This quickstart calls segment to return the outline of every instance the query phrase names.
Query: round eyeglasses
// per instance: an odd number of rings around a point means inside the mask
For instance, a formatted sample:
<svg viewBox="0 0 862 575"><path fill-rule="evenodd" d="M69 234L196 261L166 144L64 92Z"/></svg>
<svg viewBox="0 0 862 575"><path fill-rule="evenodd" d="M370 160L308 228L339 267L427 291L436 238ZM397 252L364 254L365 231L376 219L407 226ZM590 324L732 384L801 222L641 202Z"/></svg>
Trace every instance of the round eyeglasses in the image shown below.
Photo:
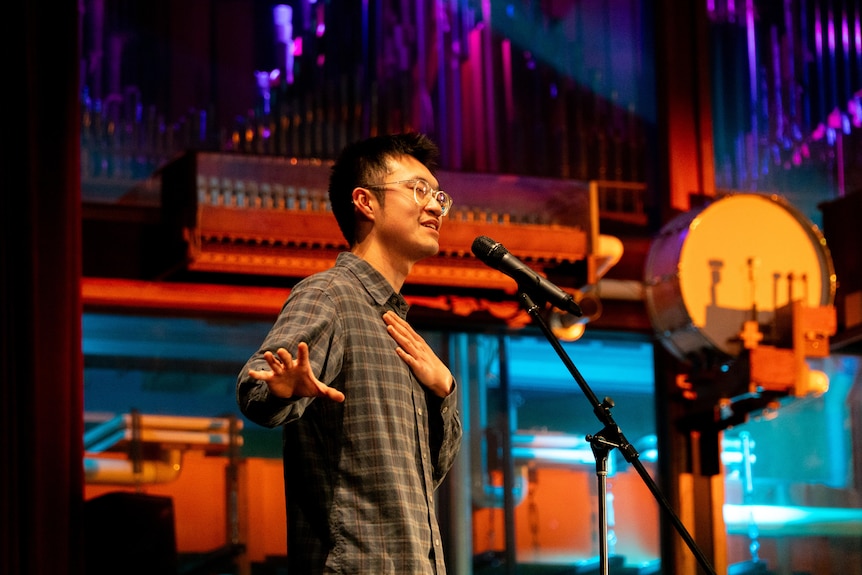
<svg viewBox="0 0 862 575"><path fill-rule="evenodd" d="M382 188L399 184L407 184L412 185L414 200L416 204L424 208L433 197L441 207L441 215L445 216L450 211L453 201L449 194L439 189L434 189L429 182L420 178L391 182L375 184L365 184L360 187L373 188Z"/></svg>

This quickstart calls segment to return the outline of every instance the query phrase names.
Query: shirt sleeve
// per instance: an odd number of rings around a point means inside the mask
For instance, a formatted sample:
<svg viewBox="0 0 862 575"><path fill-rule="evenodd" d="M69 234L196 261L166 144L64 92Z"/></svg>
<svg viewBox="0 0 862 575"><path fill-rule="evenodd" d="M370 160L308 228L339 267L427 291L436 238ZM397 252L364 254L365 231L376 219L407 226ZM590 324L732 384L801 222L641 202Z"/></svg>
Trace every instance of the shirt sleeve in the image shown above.
<svg viewBox="0 0 862 575"><path fill-rule="evenodd" d="M329 383L340 368L342 346L338 328L338 315L334 304L324 291L313 287L301 288L297 286L292 292L260 347L248 360L238 375L236 392L237 402L243 414L253 422L266 427L275 427L298 419L315 398L281 398L271 394L265 382L252 378L248 370L268 370L269 366L263 357L264 352L285 348L295 357L298 344L304 342L308 343L310 360L315 375L323 381Z"/></svg>
<svg viewBox="0 0 862 575"><path fill-rule="evenodd" d="M457 400L458 395L457 382L453 382L453 387L451 391L445 398L441 398L435 394L426 390L426 400L428 404L430 444L433 458L434 466L433 480L435 489L439 486L452 466L459 451L463 434Z"/></svg>

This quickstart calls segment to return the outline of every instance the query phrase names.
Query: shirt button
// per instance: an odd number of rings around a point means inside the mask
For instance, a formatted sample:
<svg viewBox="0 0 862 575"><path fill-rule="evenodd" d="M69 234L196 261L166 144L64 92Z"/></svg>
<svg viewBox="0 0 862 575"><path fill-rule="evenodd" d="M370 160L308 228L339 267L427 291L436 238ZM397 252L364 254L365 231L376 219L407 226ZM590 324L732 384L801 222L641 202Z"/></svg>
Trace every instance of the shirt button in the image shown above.
<svg viewBox="0 0 862 575"><path fill-rule="evenodd" d="M447 413L449 408L448 407L448 406L442 408L442 413Z"/></svg>
<svg viewBox="0 0 862 575"><path fill-rule="evenodd" d="M434 545L436 546L440 546L440 540L436 538L434 540Z"/></svg>
<svg viewBox="0 0 862 575"><path fill-rule="evenodd" d="M423 412L421 408L418 408L417 411L419 415L422 415Z"/></svg>

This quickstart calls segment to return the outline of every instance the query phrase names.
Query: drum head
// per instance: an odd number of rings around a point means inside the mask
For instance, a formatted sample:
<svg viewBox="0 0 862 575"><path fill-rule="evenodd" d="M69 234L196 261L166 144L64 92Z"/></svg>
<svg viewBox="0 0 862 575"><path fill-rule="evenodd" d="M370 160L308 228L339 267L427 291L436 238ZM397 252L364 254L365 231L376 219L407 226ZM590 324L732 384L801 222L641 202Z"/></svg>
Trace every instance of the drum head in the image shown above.
<svg viewBox="0 0 862 575"><path fill-rule="evenodd" d="M753 319L766 326L772 321L775 309L798 300L811 307L831 305L834 299L836 282L831 259L823 235L803 214L778 197L754 194L737 194L723 197L703 208L677 217L666 225L651 246L645 272L647 309L652 323L663 344L680 359L687 360L702 354L716 355L723 359L731 359L741 352L742 346L739 336L746 321Z"/></svg>

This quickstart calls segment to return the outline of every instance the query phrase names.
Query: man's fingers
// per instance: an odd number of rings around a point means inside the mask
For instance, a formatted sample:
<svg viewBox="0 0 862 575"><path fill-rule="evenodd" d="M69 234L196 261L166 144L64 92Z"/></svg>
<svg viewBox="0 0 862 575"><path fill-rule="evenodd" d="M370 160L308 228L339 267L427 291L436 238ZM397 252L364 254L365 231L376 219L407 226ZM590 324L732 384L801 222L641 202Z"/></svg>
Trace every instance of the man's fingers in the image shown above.
<svg viewBox="0 0 862 575"><path fill-rule="evenodd" d="M293 360L292 356L289 351L284 348L278 348L276 352L276 356L274 358L280 363L284 365L290 365Z"/></svg>
<svg viewBox="0 0 862 575"><path fill-rule="evenodd" d="M297 355L296 359L298 364L309 363L309 349L307 343L302 342L297 345Z"/></svg>
<svg viewBox="0 0 862 575"><path fill-rule="evenodd" d="M416 345L422 342L421 338L406 321L393 312L387 311L383 317L386 324L387 324L390 335L401 345Z"/></svg>
<svg viewBox="0 0 862 575"><path fill-rule="evenodd" d="M273 371L266 371L250 369L248 374L253 378L261 380L266 380L272 376Z"/></svg>
<svg viewBox="0 0 862 575"><path fill-rule="evenodd" d="M328 398L337 402L342 402L346 399L344 393L334 388L326 386L322 391L324 395Z"/></svg>

